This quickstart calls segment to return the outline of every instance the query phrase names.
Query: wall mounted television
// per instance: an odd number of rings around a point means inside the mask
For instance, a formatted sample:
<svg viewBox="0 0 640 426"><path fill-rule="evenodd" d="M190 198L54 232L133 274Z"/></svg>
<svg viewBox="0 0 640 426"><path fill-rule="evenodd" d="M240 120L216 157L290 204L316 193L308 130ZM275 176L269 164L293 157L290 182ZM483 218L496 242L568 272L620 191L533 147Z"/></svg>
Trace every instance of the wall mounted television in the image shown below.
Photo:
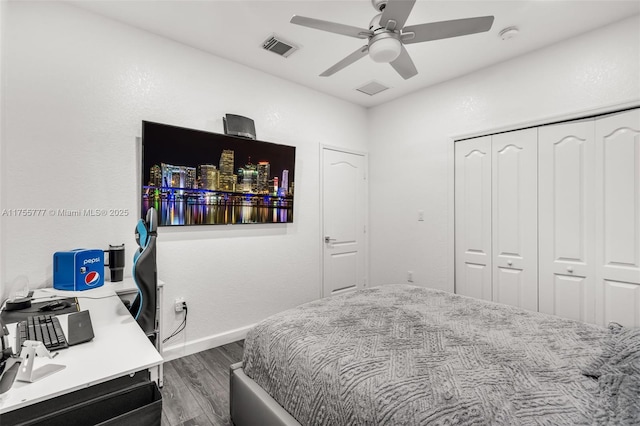
<svg viewBox="0 0 640 426"><path fill-rule="evenodd" d="M295 147L152 122L142 121L142 164L141 217L145 217L149 208L154 207L158 212L158 226L219 225L280 223L293 223L295 168Z"/></svg>

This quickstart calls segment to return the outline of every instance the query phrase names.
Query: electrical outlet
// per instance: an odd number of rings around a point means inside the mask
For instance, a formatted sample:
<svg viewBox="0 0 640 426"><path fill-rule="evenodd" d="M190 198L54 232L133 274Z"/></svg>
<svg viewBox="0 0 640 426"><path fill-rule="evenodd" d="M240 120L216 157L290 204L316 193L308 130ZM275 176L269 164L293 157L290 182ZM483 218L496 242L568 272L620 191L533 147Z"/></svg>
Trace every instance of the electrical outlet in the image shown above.
<svg viewBox="0 0 640 426"><path fill-rule="evenodd" d="M184 310L184 306L185 300L183 297L180 297L175 299L174 304L175 312L181 312Z"/></svg>
<svg viewBox="0 0 640 426"><path fill-rule="evenodd" d="M408 271L407 276L407 281L409 282L413 282L413 271Z"/></svg>

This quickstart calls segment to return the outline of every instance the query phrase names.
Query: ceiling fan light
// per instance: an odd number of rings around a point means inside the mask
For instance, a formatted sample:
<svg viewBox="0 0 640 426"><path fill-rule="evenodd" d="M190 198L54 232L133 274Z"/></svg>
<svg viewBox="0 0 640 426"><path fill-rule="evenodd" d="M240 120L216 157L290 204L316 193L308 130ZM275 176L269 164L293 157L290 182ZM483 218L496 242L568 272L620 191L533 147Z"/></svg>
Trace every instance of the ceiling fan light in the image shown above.
<svg viewBox="0 0 640 426"><path fill-rule="evenodd" d="M401 43L398 39L389 37L390 38L382 38L371 43L369 47L369 55L375 62L384 63L388 63L393 61L401 54Z"/></svg>

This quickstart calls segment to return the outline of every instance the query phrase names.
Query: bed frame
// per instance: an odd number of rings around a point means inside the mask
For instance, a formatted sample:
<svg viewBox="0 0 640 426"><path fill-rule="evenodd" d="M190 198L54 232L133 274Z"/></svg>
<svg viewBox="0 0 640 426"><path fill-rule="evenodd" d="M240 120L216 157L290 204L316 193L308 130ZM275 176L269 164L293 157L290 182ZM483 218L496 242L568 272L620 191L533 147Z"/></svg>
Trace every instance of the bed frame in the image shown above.
<svg viewBox="0 0 640 426"><path fill-rule="evenodd" d="M276 426L301 426L299 422L293 417L280 405L263 389L254 381L245 374L242 367L242 362L230 365L230 416L232 424L236 426L272 425Z"/></svg>

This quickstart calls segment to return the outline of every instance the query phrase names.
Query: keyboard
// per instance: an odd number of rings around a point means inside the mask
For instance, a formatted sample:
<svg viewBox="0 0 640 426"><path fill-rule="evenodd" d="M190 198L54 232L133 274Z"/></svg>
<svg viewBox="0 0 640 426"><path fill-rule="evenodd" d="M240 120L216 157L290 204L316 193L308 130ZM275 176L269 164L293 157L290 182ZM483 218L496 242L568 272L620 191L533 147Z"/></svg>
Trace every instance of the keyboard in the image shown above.
<svg viewBox="0 0 640 426"><path fill-rule="evenodd" d="M16 351L20 353L23 342L27 340L37 341L41 341L47 349L54 350L66 348L69 346L60 324L59 319L53 315L48 314L36 315L30 316L24 321L18 322L16 332Z"/></svg>

